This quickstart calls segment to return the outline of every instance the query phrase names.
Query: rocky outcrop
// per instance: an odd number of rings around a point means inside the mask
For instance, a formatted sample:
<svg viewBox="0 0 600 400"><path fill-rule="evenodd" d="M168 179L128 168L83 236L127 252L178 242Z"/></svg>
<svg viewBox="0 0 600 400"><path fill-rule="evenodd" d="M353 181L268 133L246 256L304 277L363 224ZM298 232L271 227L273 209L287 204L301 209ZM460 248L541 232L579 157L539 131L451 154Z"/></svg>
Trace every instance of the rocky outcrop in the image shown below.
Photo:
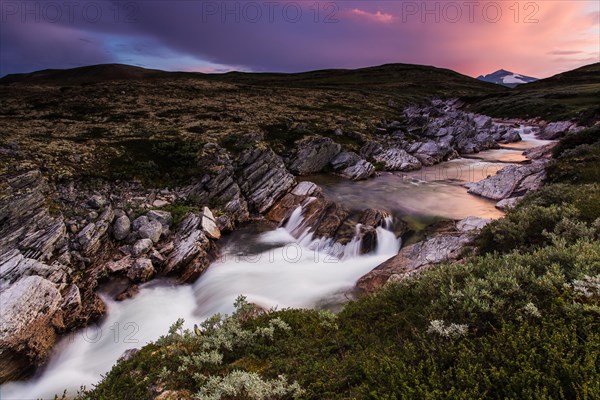
<svg viewBox="0 0 600 400"><path fill-rule="evenodd" d="M60 306L62 302L61 294L53 283L39 276L27 276L19 280L8 288L0 293L0 307L2 314L0 325L0 355L0 383L23 376L29 366L41 362L48 354L56 339L56 327L62 326L62 317L60 313Z"/></svg>
<svg viewBox="0 0 600 400"><path fill-rule="evenodd" d="M317 185L308 181L304 181L299 183L269 210L265 216L269 220L278 223L284 222L292 213L300 205L309 197L321 197L322 195L321 188Z"/></svg>
<svg viewBox="0 0 600 400"><path fill-rule="evenodd" d="M331 166L336 173L348 179L355 180L361 180L369 178L375 174L375 167L369 162L363 159L357 154L353 152L340 152L331 162Z"/></svg>
<svg viewBox="0 0 600 400"><path fill-rule="evenodd" d="M409 171L421 168L421 162L415 157L409 154L405 150L396 147L384 149L382 145L372 141L368 141L361 149L361 154L376 163L380 165L382 169L390 171Z"/></svg>
<svg viewBox="0 0 600 400"><path fill-rule="evenodd" d="M205 167L206 173L195 183L182 189L181 192L182 197L188 200L202 205L211 204L219 204L223 212L227 215L227 219L222 221L224 227L232 228L235 224L247 221L249 217L248 205L242 194L242 191L236 179L236 168L227 151L216 144L209 143L204 146L200 159L200 164ZM245 163L241 163L240 168L248 167Z"/></svg>
<svg viewBox="0 0 600 400"><path fill-rule="evenodd" d="M236 180L251 209L259 213L264 213L278 200L286 194L296 183L293 175L288 172L283 163L282 159L269 149L257 149L249 150L241 154L237 162L236 175Z"/></svg>
<svg viewBox="0 0 600 400"><path fill-rule="evenodd" d="M542 127L541 131L538 135L541 139L550 140L558 139L564 135L571 132L575 132L581 129L577 124L569 121L560 121L558 122L553 122L549 123Z"/></svg>
<svg viewBox="0 0 600 400"><path fill-rule="evenodd" d="M465 184L469 193L474 194L494 200L498 201L506 199L511 199L522 198L527 192L538 189L542 184L545 177L545 160L539 160L527 165L510 165L497 172L497 174L484 179L478 182L470 183ZM512 200L509 202L503 202L498 204L499 207L504 208L508 205L513 205L517 200Z"/></svg>
<svg viewBox="0 0 600 400"><path fill-rule="evenodd" d="M332 139L318 136L312 136L296 142L296 148L293 154L290 158L287 164L291 172L298 175L305 175L320 172L340 153L341 149L340 144L336 143Z"/></svg>
<svg viewBox="0 0 600 400"><path fill-rule="evenodd" d="M210 262L208 251L210 248L210 242L204 234L202 227L202 215L190 213L179 225L175 234L176 236L171 249L168 253L162 269L162 274L166 275L175 273L183 282L194 282L208 266Z"/></svg>
<svg viewBox="0 0 600 400"><path fill-rule="evenodd" d="M372 293L387 283L401 280L424 269L443 262L456 260L460 258L466 246L470 244L475 237L475 233L491 221L469 216L467 219L458 222L455 230L448 232L438 233L432 237L401 249L398 255L386 261L364 276L357 281L357 288L366 293Z"/></svg>

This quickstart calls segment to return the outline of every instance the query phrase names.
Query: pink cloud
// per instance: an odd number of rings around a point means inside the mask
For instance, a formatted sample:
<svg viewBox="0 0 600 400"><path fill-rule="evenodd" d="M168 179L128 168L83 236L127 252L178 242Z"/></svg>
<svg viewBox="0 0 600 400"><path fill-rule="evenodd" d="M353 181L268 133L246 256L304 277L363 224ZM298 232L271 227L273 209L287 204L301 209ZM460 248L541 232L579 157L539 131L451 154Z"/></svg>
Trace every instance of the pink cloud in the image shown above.
<svg viewBox="0 0 600 400"><path fill-rule="evenodd" d="M388 13L384 13L378 10L374 13L355 8L349 12L354 16L362 18L378 23L388 24L394 21L394 15Z"/></svg>

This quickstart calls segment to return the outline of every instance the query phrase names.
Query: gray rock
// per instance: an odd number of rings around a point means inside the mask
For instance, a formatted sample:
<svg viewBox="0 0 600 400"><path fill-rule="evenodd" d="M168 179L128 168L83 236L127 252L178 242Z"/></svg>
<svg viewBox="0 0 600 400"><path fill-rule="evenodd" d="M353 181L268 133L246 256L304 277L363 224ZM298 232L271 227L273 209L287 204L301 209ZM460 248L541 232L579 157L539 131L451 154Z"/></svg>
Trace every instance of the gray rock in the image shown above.
<svg viewBox="0 0 600 400"><path fill-rule="evenodd" d="M221 233L217 225L214 217L211 211L208 207L204 207L202 215L201 227L206 236L212 239L217 240L221 238Z"/></svg>
<svg viewBox="0 0 600 400"><path fill-rule="evenodd" d="M458 222L457 223L457 229L461 232L468 232L479 231L493 220L477 217L468 217Z"/></svg>
<svg viewBox="0 0 600 400"><path fill-rule="evenodd" d="M391 148L372 155L373 160L379 163L383 164L383 169L391 171L409 171L421 168L421 162L415 157L407 153L405 150L397 148Z"/></svg>
<svg viewBox="0 0 600 400"><path fill-rule="evenodd" d="M103 207L107 204L107 201L105 197L100 195L94 195L87 202L90 207L97 209L99 209Z"/></svg>
<svg viewBox="0 0 600 400"><path fill-rule="evenodd" d="M147 258L138 258L133 264L127 273L127 277L134 282L145 282L149 280L154 276L155 272L153 265L151 260Z"/></svg>
<svg viewBox="0 0 600 400"><path fill-rule="evenodd" d="M285 167L281 158L269 149L256 149L249 150L241 154L238 160L236 171L236 180L241 191L247 200L249 206L255 211L259 213L263 213L269 209L273 204L287 193L296 183L294 176L289 173Z"/></svg>
<svg viewBox="0 0 600 400"><path fill-rule="evenodd" d="M139 236L143 239L147 238L151 239L153 243L158 243L162 234L163 230L163 225L159 221L155 220L151 220L146 224L141 226L138 231Z"/></svg>
<svg viewBox="0 0 600 400"><path fill-rule="evenodd" d="M335 156L331 162L331 165L335 171L339 171L354 165L361 160L361 157L357 154L353 152L344 151Z"/></svg>
<svg viewBox="0 0 600 400"><path fill-rule="evenodd" d="M149 221L153 221L155 220L159 222L167 229L169 228L173 221L172 215L170 212L159 210L150 210L146 215Z"/></svg>
<svg viewBox="0 0 600 400"><path fill-rule="evenodd" d="M475 124L478 129L487 129L492 127L492 120L490 117L483 115L476 115L473 120Z"/></svg>
<svg viewBox="0 0 600 400"><path fill-rule="evenodd" d="M148 238L144 238L137 241L132 247L132 255L137 257L143 254L145 254L151 249L153 245L153 241L152 240Z"/></svg>
<svg viewBox="0 0 600 400"><path fill-rule="evenodd" d="M340 171L338 173L345 178L357 181L366 179L372 176L376 173L375 168L372 164L365 160L360 160L359 162Z"/></svg>
<svg viewBox="0 0 600 400"><path fill-rule="evenodd" d="M23 376L29 368L42 362L49 353L56 339L55 318L62 302L62 297L54 284L45 279L38 276L28 276L21 279L7 289L0 292L0 310L2 310L2 318L0 322L0 351L2 355L0 359L0 383Z"/></svg>
<svg viewBox="0 0 600 400"><path fill-rule="evenodd" d="M116 218L113 224L113 235L116 240L124 240L128 236L131 231L131 221L127 215L123 215L117 218Z"/></svg>
<svg viewBox="0 0 600 400"><path fill-rule="evenodd" d="M335 172L346 178L354 180L359 180L366 179L375 174L375 167L367 161L362 159L359 155L353 152L342 152L335 157L331 162L331 165Z"/></svg>
<svg viewBox="0 0 600 400"><path fill-rule="evenodd" d="M459 258L464 247L473 241L473 235L468 233L462 234L449 234L439 235L430 239L402 248L398 255L389 259L359 279L357 283L357 287L364 292L371 293L382 287L389 281L398 281L421 270L446 261L455 260Z"/></svg>
<svg viewBox="0 0 600 400"><path fill-rule="evenodd" d="M132 226L134 231L138 231L141 227L147 225L149 222L149 220L147 216L143 215L144 216L140 216L133 221L133 225Z"/></svg>
<svg viewBox="0 0 600 400"><path fill-rule="evenodd" d="M536 161L531 164L522 166L510 165L501 170L495 175L474 183L468 183L465 185L470 193L498 201L510 197L515 192L524 192L517 195L522 195L529 190L534 190L539 187L544 176L543 172L545 165L545 161ZM529 179L525 179L533 175L536 175Z"/></svg>
<svg viewBox="0 0 600 400"><path fill-rule="evenodd" d="M297 148L294 154L291 158L288 164L289 169L295 174L304 175L320 172L328 165L341 150L341 146L331 139L317 136L303 139L296 143Z"/></svg>
<svg viewBox="0 0 600 400"><path fill-rule="evenodd" d="M202 216L191 213L190 212L178 226L172 250L168 255L163 267L163 273L168 274L177 273L182 281L187 282L191 282L195 281L210 263L207 252L210 246L210 242L202 232L201 224Z"/></svg>
<svg viewBox="0 0 600 400"><path fill-rule="evenodd" d="M114 274L122 272L128 270L134 262L130 255L128 255L118 260L111 261L106 264L106 268L109 272ZM137 253L136 256L147 252L150 248L146 249L147 243L148 242L144 242L139 244L137 248L133 245L131 252L133 253ZM147 238L143 240L148 240Z"/></svg>

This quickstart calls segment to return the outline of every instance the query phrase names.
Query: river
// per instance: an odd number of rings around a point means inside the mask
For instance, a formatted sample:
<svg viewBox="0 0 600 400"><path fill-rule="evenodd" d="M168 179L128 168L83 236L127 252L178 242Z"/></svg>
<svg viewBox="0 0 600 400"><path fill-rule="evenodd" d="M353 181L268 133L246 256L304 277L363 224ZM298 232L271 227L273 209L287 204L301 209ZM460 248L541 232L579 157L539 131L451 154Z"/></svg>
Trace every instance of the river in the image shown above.
<svg viewBox="0 0 600 400"><path fill-rule="evenodd" d="M66 336L56 346L48 364L29 380L4 384L0 388L0 399L20 399L51 398L67 389L70 397L82 386L93 387L127 349L137 348L167 333L168 328L179 318L185 319L188 328L217 312L230 313L237 295L243 294L252 302L265 308L304 307L332 307L346 301L345 294L352 289L359 278L398 252L401 243L389 229L391 223L377 229L378 245L374 253L357 256L358 243L350 242L342 252L333 253L327 242L313 240L309 229L302 225L301 209L297 209L285 226L261 232L257 227L248 227L232 234L228 239L221 258L213 263L197 282L191 285L174 286L159 280L144 285L138 295L128 300L116 302L108 295L104 296L108 311L101 323ZM370 180L355 182L324 175L309 177L324 188L324 195L355 209L378 207L390 210L395 217L463 219L468 216L499 218L503 214L494 207L495 203L467 193L463 183L479 180L494 174L509 162L523 162L522 150L549 142L536 139L532 131L521 127L523 141L505 148L485 151L468 158L461 158L409 173L384 173Z"/></svg>

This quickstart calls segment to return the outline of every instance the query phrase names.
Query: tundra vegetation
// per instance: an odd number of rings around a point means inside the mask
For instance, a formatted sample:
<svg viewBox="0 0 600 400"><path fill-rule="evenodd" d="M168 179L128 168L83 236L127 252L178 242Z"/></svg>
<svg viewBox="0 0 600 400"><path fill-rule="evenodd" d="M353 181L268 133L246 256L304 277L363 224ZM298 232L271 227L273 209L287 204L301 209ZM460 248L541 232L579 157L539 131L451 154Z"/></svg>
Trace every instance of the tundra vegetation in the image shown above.
<svg viewBox="0 0 600 400"><path fill-rule="evenodd" d="M337 314L322 311L289 309L260 312L239 298L236 312L230 316L216 316L203 323L199 334L183 330L179 320L163 338L146 346L130 359L118 363L93 390L81 392L79 399L151 399L161 392L165 398L234 398L249 399L302 398L311 399L390 398L467 399L476 398L525 398L592 399L600 397L600 215L600 187L597 182L599 135L597 128L565 137L556 149L552 163L547 167L549 185L533 193L501 219L486 226L478 238L478 253L460 263L446 264L400 282L391 283L378 292L349 303Z"/></svg>

